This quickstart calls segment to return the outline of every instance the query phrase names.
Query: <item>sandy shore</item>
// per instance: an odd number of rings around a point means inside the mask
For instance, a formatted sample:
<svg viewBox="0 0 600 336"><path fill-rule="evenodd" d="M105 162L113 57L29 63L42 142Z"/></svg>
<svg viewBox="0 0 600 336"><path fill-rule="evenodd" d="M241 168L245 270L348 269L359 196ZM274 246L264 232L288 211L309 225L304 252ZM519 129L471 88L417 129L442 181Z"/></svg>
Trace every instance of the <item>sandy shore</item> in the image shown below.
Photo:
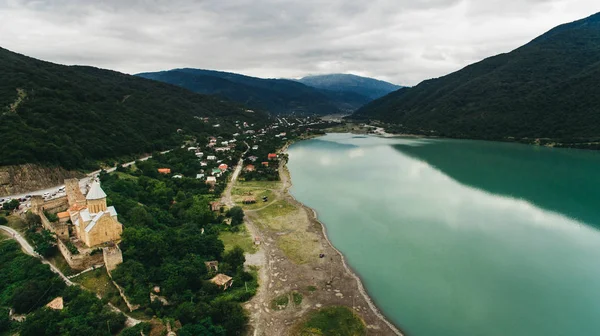
<svg viewBox="0 0 600 336"><path fill-rule="evenodd" d="M298 201L289 191L293 184L291 178L289 171L284 164L282 174L287 175L285 179L287 181L285 190L284 191L296 204L304 209L311 214L311 220L321 226L322 231L322 236L329 245L339 256L343 267L349 276L350 275L355 280L359 291L363 298L367 303L372 313L384 323L388 326L391 331L396 335L404 336L404 334L383 315L376 306L368 294L360 278L348 265L345 257L331 242L328 237L326 227L318 218L318 213L313 209ZM286 145L285 150L286 152L289 146Z"/></svg>

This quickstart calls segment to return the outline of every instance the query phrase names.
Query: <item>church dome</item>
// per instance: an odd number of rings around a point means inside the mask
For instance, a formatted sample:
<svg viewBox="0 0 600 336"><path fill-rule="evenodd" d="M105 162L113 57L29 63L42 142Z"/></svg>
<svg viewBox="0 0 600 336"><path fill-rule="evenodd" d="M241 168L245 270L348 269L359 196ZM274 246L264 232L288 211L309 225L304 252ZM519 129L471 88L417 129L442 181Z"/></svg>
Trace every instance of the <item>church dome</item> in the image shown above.
<svg viewBox="0 0 600 336"><path fill-rule="evenodd" d="M94 200L103 199L107 197L107 196L100 186L101 185L97 182L93 182L93 183L90 190L86 196L87 201L88 200Z"/></svg>

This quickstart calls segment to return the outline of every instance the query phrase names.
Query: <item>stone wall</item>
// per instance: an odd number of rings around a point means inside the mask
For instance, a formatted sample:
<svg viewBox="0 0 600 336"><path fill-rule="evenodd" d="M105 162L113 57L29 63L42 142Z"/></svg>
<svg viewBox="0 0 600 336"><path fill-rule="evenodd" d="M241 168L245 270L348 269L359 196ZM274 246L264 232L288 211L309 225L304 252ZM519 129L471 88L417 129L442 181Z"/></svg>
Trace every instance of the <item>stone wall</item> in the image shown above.
<svg viewBox="0 0 600 336"><path fill-rule="evenodd" d="M115 247L107 247L103 248L103 253L104 263L108 272L110 273L113 270L120 264L124 261L123 260L122 252L118 246L113 246Z"/></svg>
<svg viewBox="0 0 600 336"><path fill-rule="evenodd" d="M32 212L39 215L45 211L52 213L57 213L63 211L68 208L68 201L66 196L60 197L51 200L45 201L40 195L36 195L31 198L31 208Z"/></svg>
<svg viewBox="0 0 600 336"><path fill-rule="evenodd" d="M55 222L57 223L50 222L46 216L45 215L43 211L39 213L39 215L41 220L42 226L46 229L51 231L55 233L59 239L69 239L68 223L63 223Z"/></svg>
<svg viewBox="0 0 600 336"><path fill-rule="evenodd" d="M93 254L95 255L90 255L90 252L80 252L80 254L71 254L65 243L60 239L58 239L58 246L59 250L71 268L79 271L84 270L95 265L102 264L103 262L103 255L99 253Z"/></svg>

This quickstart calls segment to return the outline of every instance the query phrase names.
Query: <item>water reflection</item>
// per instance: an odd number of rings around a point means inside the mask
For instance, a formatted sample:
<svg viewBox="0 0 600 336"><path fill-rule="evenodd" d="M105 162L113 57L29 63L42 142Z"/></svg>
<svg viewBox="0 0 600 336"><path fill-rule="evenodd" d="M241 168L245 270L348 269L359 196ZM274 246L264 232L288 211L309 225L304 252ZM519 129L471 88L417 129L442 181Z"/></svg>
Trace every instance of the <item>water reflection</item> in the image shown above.
<svg viewBox="0 0 600 336"><path fill-rule="evenodd" d="M434 140L420 146L415 146L404 144L393 144L394 149L408 156L424 161L460 183L496 194L529 201L539 207L560 213L599 228L600 208L600 175L596 173L600 157L598 153L572 150L556 150L523 145L468 141Z"/></svg>

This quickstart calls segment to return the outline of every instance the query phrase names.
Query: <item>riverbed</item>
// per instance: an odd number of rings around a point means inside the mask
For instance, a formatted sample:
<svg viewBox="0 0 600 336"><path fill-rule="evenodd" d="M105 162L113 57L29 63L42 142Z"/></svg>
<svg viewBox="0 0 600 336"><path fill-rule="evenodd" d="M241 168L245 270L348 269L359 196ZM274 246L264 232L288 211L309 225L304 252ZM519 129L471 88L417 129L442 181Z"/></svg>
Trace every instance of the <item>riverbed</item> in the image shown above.
<svg viewBox="0 0 600 336"><path fill-rule="evenodd" d="M405 332L413 336L446 335L595 335L600 329L600 270L598 259L600 255L600 180L596 171L600 164L600 154L596 152L552 149L515 144L459 140L385 138L347 134L330 134L320 138L299 142L289 148L289 168L293 182L292 195L318 212L332 242L346 257L348 262L361 278L368 292L385 315Z"/></svg>

